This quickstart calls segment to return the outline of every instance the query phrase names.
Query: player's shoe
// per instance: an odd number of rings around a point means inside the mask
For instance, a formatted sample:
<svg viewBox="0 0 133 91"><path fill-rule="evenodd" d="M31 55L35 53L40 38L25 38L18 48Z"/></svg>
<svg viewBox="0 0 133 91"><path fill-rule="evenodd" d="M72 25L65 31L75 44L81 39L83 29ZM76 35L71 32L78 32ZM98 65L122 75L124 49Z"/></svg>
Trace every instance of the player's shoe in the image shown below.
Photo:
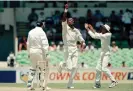
<svg viewBox="0 0 133 91"><path fill-rule="evenodd" d="M28 85L27 88L28 91L36 90L30 85Z"/></svg>
<svg viewBox="0 0 133 91"><path fill-rule="evenodd" d="M74 87L72 86L70 87L66 87L69 89L74 89Z"/></svg>
<svg viewBox="0 0 133 91"><path fill-rule="evenodd" d="M62 73L63 68L62 65L63 67L63 62L61 62L59 63L58 72L61 73Z"/></svg>
<svg viewBox="0 0 133 91"><path fill-rule="evenodd" d="M101 88L101 84L99 83L95 83L94 87L92 88Z"/></svg>
<svg viewBox="0 0 133 91"><path fill-rule="evenodd" d="M42 91L48 91L52 89L49 87L44 88L46 87L44 87L43 86Z"/></svg>
<svg viewBox="0 0 133 91"><path fill-rule="evenodd" d="M111 88L115 87L118 83L117 81L112 81L111 85L108 87Z"/></svg>
<svg viewBox="0 0 133 91"><path fill-rule="evenodd" d="M32 91L36 89L33 88L31 87L28 87L28 91Z"/></svg>

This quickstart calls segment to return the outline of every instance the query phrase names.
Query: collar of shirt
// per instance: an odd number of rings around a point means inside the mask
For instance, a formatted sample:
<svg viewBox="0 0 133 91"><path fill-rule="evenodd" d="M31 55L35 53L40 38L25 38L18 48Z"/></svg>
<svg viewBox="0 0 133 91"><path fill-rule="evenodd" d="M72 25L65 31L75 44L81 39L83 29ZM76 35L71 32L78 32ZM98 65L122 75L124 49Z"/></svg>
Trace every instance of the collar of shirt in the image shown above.
<svg viewBox="0 0 133 91"><path fill-rule="evenodd" d="M68 24L67 28L68 26L68 30L72 30L76 30L75 26L74 29L72 29L71 26L70 28Z"/></svg>
<svg viewBox="0 0 133 91"><path fill-rule="evenodd" d="M36 27L36 29L43 30L41 27Z"/></svg>

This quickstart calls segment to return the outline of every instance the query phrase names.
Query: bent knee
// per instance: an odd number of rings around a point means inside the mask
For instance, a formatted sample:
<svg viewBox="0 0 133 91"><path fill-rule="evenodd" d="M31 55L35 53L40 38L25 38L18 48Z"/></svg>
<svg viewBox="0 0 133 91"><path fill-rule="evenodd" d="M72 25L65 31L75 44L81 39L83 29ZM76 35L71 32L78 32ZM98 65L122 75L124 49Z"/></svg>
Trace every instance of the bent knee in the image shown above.
<svg viewBox="0 0 133 91"><path fill-rule="evenodd" d="M106 67L102 67L102 71L105 72L109 69Z"/></svg>

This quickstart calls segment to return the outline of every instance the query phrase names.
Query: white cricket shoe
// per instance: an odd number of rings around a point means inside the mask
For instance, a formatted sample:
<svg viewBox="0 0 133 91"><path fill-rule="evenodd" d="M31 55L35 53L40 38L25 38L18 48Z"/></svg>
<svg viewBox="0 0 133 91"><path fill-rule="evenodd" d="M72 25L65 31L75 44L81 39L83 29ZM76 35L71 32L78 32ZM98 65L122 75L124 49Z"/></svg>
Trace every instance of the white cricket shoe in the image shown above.
<svg viewBox="0 0 133 91"><path fill-rule="evenodd" d="M101 84L99 83L95 83L94 87L92 88L101 88Z"/></svg>
<svg viewBox="0 0 133 91"><path fill-rule="evenodd" d="M34 88L30 87L29 86L27 90L30 91L36 90Z"/></svg>
<svg viewBox="0 0 133 91"><path fill-rule="evenodd" d="M46 91L47 89L48 91L52 89L50 87L46 87Z"/></svg>
<svg viewBox="0 0 133 91"><path fill-rule="evenodd" d="M48 91L52 89L49 87L45 87L47 88L43 87L42 90L44 91Z"/></svg>
<svg viewBox="0 0 133 91"><path fill-rule="evenodd" d="M63 67L63 62L60 62L58 68L58 72L61 73L62 73L63 68L62 65Z"/></svg>
<svg viewBox="0 0 133 91"><path fill-rule="evenodd" d="M66 87L69 89L74 89L74 87L72 86L70 87Z"/></svg>
<svg viewBox="0 0 133 91"><path fill-rule="evenodd" d="M118 83L117 81L112 81L111 85L108 87L111 88L115 87Z"/></svg>
<svg viewBox="0 0 133 91"><path fill-rule="evenodd" d="M27 85L27 90L30 91L35 90L31 85Z"/></svg>

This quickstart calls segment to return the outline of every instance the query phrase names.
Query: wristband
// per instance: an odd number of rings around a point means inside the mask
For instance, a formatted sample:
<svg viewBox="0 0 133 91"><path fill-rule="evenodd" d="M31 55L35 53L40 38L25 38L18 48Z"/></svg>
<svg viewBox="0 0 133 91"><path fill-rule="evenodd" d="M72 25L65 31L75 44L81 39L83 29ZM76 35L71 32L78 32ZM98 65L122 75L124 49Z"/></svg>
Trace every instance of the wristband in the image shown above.
<svg viewBox="0 0 133 91"><path fill-rule="evenodd" d="M84 41L83 44L84 45L86 45Z"/></svg>
<svg viewBox="0 0 133 91"><path fill-rule="evenodd" d="M67 13L68 11L68 9L64 9L66 10L63 12Z"/></svg>

